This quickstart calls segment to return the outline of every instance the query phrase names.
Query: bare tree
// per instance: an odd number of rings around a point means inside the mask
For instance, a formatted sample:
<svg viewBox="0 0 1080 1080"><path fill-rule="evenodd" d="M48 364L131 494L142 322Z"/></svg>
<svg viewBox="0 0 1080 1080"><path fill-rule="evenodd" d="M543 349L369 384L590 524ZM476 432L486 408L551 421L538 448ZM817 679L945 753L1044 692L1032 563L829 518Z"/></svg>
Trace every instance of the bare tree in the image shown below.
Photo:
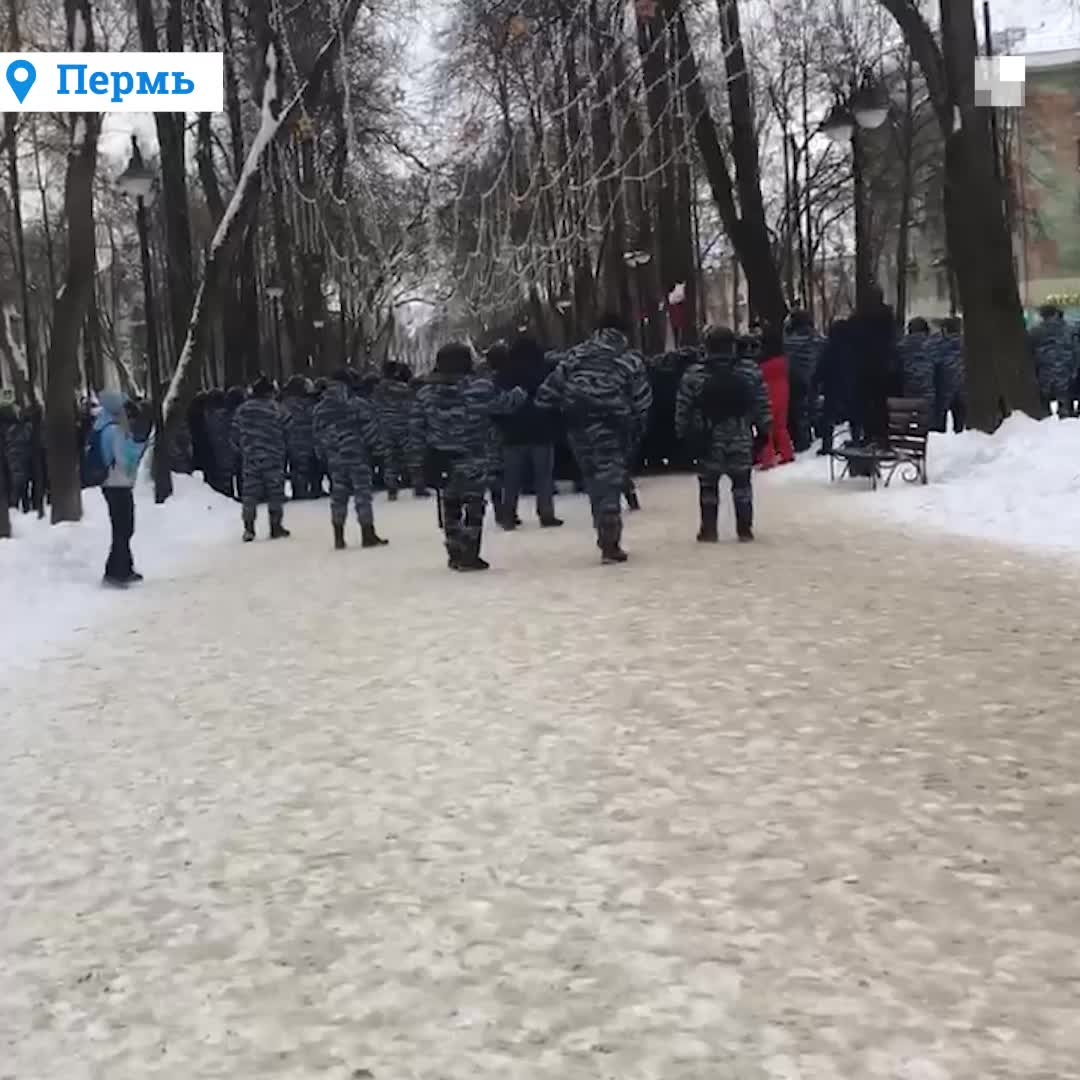
<svg viewBox="0 0 1080 1080"><path fill-rule="evenodd" d="M995 153L987 110L975 106L974 75L977 50L974 11L968 0L940 0L941 28L940 45L914 0L879 0L897 22L923 74L945 142L945 213L950 268L955 274L963 311L971 423L991 432L1016 408L1036 417L1044 413L1032 367L1027 357L1025 327L1005 214L1005 200L1001 182L995 171Z"/></svg>
<svg viewBox="0 0 1080 1080"><path fill-rule="evenodd" d="M101 114L92 113L72 115L64 198L65 218L67 225L67 262L64 282L57 298L48 361L48 381L46 395L46 442L51 499L51 519L53 523L81 520L82 509L76 417L76 400L79 366L79 341L93 289L96 251L93 188ZM94 51L94 32L90 0L65 0L66 38L68 51Z"/></svg>

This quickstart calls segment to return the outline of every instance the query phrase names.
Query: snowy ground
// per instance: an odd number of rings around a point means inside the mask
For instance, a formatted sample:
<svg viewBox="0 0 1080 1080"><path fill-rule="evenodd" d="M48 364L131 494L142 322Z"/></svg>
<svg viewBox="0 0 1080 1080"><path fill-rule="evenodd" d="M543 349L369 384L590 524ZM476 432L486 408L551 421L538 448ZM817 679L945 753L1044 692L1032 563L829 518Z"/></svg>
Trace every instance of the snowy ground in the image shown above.
<svg viewBox="0 0 1080 1080"><path fill-rule="evenodd" d="M1080 583L1075 567L980 542L921 534L836 512L858 493L782 481L780 472L761 482L758 545L697 546L693 478L648 482L628 529L629 567L599 567L582 498L561 499L566 529L493 535L488 576L448 573L429 504L378 505L390 549L333 554L326 503L289 508L290 542L238 544L234 508L224 518L230 542L112 602L96 632L58 643L50 661L8 675L0 736L0 1076L29 1080L203 1080L360 1080L1066 1080L1080 1076L1077 823L1080 805L1074 618Z"/></svg>
<svg viewBox="0 0 1080 1080"><path fill-rule="evenodd" d="M930 484L926 486L905 484L898 473L888 491L870 492L867 480L846 480L830 493L837 501L837 509L895 521L918 529L986 539L1080 557L1080 420L1037 422L1018 413L991 436L976 431L931 436L928 451ZM769 483L794 483L826 489L830 482L828 461L810 454L770 475Z"/></svg>
<svg viewBox="0 0 1080 1080"><path fill-rule="evenodd" d="M29 665L47 654L52 647L74 636L96 633L120 598L101 584L110 536L106 507L99 490L83 491L84 521L53 527L32 515L12 514L14 540L0 542L0 584L3 588L5 615L0 624L0 674L13 665ZM208 557L210 548L235 539L238 512L234 503L215 494L201 481L182 475L174 477L175 496L160 507L154 504L150 485L137 489L135 555L139 570L154 580L186 575L189 569ZM133 594L124 594L123 605L126 610L141 603Z"/></svg>

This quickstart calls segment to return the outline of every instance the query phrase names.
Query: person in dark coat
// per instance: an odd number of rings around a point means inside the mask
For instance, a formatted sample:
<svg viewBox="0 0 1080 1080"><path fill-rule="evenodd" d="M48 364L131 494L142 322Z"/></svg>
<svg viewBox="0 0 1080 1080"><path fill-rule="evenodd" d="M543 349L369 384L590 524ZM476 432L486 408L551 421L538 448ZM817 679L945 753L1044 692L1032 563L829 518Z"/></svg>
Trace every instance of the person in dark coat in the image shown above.
<svg viewBox="0 0 1080 1080"><path fill-rule="evenodd" d="M865 440L869 442L885 442L888 436L888 420L887 401L897 377L898 367L896 351L896 326L893 311L885 302L880 287L874 286L869 289L865 303L850 321L850 331L856 359L856 409L861 420Z"/></svg>
<svg viewBox="0 0 1080 1080"><path fill-rule="evenodd" d="M856 354L849 320L837 319L832 322L816 374L815 393L824 397L824 406L821 424L822 447L818 453L826 455L832 452L835 427L845 420L850 421L852 442L862 442L862 431L859 414L855 407Z"/></svg>
<svg viewBox="0 0 1080 1080"><path fill-rule="evenodd" d="M537 514L542 527L558 527L564 523L555 515L554 486L555 443L557 435L557 415L537 408L533 401L537 390L554 368L538 344L530 337L522 335L508 348L503 364L493 373L496 387L500 392L520 388L528 395L527 403L512 414L495 417L501 435L503 472L502 528L512 530L518 526L517 507L527 469L531 468L536 499Z"/></svg>

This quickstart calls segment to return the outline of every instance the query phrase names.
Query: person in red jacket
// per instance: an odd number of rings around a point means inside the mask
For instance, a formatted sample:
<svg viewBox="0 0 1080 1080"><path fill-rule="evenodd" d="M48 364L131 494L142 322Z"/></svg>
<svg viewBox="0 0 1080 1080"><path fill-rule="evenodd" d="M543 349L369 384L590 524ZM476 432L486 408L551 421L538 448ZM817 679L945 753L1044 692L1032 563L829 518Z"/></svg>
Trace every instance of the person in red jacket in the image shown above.
<svg viewBox="0 0 1080 1080"><path fill-rule="evenodd" d="M778 463L785 464L794 460L794 450L787 424L790 394L788 359L784 356L782 334L772 328L767 328L763 334L759 359L759 363L769 396L773 417L773 423L769 430L768 441L759 456L757 464L766 469L771 468Z"/></svg>

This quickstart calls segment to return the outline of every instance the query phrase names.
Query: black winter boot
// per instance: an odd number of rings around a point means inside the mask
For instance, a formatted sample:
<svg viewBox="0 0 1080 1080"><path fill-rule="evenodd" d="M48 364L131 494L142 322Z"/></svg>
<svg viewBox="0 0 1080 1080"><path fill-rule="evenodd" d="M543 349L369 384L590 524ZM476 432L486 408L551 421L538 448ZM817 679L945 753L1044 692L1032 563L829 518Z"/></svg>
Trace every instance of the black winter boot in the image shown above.
<svg viewBox="0 0 1080 1080"><path fill-rule="evenodd" d="M285 528L283 524L283 520L281 515L273 515L270 520L270 539L276 539L287 538L291 536L290 531Z"/></svg>
<svg viewBox="0 0 1080 1080"><path fill-rule="evenodd" d="M363 548L371 548L388 545L388 541L379 537L375 530L374 524L363 524L361 528Z"/></svg>
<svg viewBox="0 0 1080 1080"><path fill-rule="evenodd" d="M710 507L702 506L701 511L701 525L697 537L697 541L703 543L718 543L718 508L715 504Z"/></svg>
<svg viewBox="0 0 1080 1080"><path fill-rule="evenodd" d="M640 501L636 489L631 489L626 495L626 499L629 510L633 512L640 511L641 507Z"/></svg>
<svg viewBox="0 0 1080 1080"><path fill-rule="evenodd" d="M752 504L736 503L736 521L737 535L740 542L752 542L754 538L753 527L753 515Z"/></svg>
<svg viewBox="0 0 1080 1080"><path fill-rule="evenodd" d="M602 515L598 527L598 542L601 552L601 560L604 565L624 563L628 560L628 555L621 549L621 521L617 515Z"/></svg>
<svg viewBox="0 0 1080 1080"><path fill-rule="evenodd" d="M398 490L394 489L387 492L388 501L393 502L397 502L399 495Z"/></svg>
<svg viewBox="0 0 1080 1080"><path fill-rule="evenodd" d="M245 526L242 539L246 543L253 542L255 539L255 534L253 526Z"/></svg>
<svg viewBox="0 0 1080 1080"><path fill-rule="evenodd" d="M490 564L479 555L481 537L479 534L476 539L466 542L462 558L458 562L456 569L462 572L469 572L484 571L490 569Z"/></svg>
<svg viewBox="0 0 1080 1080"><path fill-rule="evenodd" d="M718 515L719 505L716 492L712 492L713 498L706 498L706 492L702 491L699 501L701 523L697 538L698 542L707 543L713 543L718 542Z"/></svg>
<svg viewBox="0 0 1080 1080"><path fill-rule="evenodd" d="M345 538L345 523L332 523L334 536L334 550L345 550L347 546Z"/></svg>

